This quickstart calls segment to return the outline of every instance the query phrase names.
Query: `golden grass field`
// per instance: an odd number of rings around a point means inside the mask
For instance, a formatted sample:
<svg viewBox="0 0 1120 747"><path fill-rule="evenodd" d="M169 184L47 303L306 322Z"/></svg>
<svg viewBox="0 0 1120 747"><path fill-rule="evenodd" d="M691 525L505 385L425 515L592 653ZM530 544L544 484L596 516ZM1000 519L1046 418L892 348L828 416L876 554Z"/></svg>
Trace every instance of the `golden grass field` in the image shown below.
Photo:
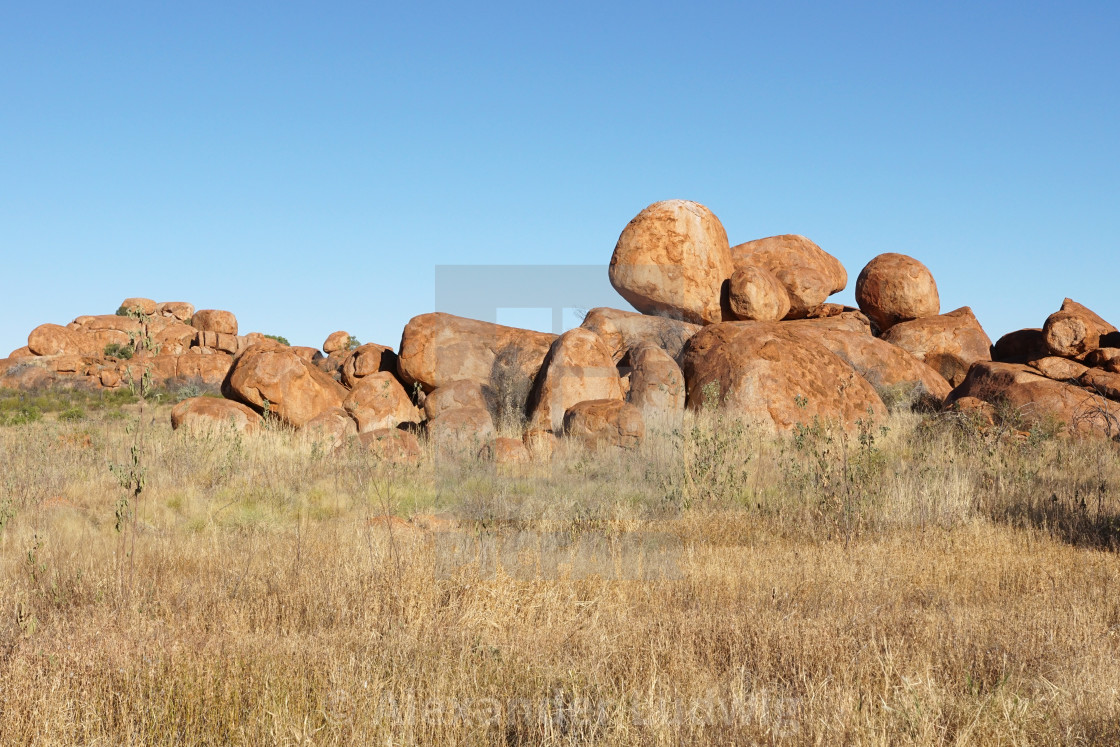
<svg viewBox="0 0 1120 747"><path fill-rule="evenodd" d="M549 461L500 469L470 456L430 453L417 467L383 464L367 453L327 448L277 427L258 435L172 433L166 405L126 405L123 418L104 411L0 427L0 744L372 744L1120 744L1120 452L1116 443L1071 441L976 427L962 420L902 413L846 439L815 428L777 440L708 411L676 427L655 425L637 452L588 453L566 445Z"/></svg>

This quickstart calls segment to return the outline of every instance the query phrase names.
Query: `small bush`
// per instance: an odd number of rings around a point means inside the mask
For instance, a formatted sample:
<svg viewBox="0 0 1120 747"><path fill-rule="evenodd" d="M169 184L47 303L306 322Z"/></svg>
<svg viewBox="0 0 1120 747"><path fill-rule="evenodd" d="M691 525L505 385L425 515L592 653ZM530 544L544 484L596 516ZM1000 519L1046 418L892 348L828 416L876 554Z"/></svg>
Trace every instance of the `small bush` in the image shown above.
<svg viewBox="0 0 1120 747"><path fill-rule="evenodd" d="M286 346L290 346L288 339L282 336L278 335L265 334L264 337L274 340Z"/></svg>
<svg viewBox="0 0 1120 747"><path fill-rule="evenodd" d="M347 347L348 350L353 350L359 347L363 344L359 339L350 335Z"/></svg>
<svg viewBox="0 0 1120 747"><path fill-rule="evenodd" d="M105 346L103 352L106 357L127 360L131 359L134 354L134 349L131 344L110 343Z"/></svg>
<svg viewBox="0 0 1120 747"><path fill-rule="evenodd" d="M85 419L86 415L84 408L74 406L59 413L58 418L60 421L69 422L76 422Z"/></svg>

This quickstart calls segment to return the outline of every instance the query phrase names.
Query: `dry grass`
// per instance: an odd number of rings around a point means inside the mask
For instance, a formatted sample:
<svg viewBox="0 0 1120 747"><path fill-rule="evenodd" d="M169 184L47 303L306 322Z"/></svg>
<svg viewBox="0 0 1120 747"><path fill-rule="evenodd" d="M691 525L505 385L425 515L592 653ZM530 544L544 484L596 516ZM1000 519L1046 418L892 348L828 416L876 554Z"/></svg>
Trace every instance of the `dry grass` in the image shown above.
<svg viewBox="0 0 1120 747"><path fill-rule="evenodd" d="M333 452L286 432L196 438L170 432L162 409L141 419L35 423L0 429L0 693L0 744L753 744L1096 744L1120 742L1120 558L1116 553L1120 460L1116 444L1024 439L904 414L848 440L814 428L778 442L709 413L658 429L637 454L563 451L553 463L512 470L432 454L418 467L391 467L355 451ZM139 496L124 502L129 475L144 477Z"/></svg>

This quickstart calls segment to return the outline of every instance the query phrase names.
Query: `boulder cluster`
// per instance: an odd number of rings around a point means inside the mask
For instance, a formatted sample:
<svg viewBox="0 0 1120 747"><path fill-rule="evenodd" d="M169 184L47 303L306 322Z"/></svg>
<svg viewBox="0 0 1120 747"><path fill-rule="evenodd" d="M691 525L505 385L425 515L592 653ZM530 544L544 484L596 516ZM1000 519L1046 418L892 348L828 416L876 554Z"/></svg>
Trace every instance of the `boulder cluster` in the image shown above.
<svg viewBox="0 0 1120 747"><path fill-rule="evenodd" d="M642 441L650 418L673 420L686 409L720 408L778 431L820 420L850 430L885 417L889 401L978 413L991 421L1013 415L1019 423L1052 422L1063 432L1115 436L1120 418L1120 333L1096 314L1069 299L1040 329L1019 330L993 344L968 306L941 314L937 285L928 268L912 257L889 252L875 257L859 272L855 289L858 309L827 301L847 286L849 274L838 260L802 235L772 236L731 246L719 218L698 202L672 200L651 204L624 227L610 262L609 281L636 310L590 309L580 327L555 335L438 313L421 314L406 324L398 347L360 343L342 330L328 336L320 349L294 347L261 334L240 335L231 312L195 309L189 304L127 299L116 315L80 317L64 327L46 323L32 331L25 346L0 363L0 386L28 388L54 384L118 387L147 375L160 385L180 378L219 387L224 399L196 397L177 404L171 416L174 428L220 423L254 430L265 416L336 444L355 442L392 460L417 458L424 438L437 447L471 448L494 461L516 463L550 453L560 437L596 446L634 447Z"/></svg>

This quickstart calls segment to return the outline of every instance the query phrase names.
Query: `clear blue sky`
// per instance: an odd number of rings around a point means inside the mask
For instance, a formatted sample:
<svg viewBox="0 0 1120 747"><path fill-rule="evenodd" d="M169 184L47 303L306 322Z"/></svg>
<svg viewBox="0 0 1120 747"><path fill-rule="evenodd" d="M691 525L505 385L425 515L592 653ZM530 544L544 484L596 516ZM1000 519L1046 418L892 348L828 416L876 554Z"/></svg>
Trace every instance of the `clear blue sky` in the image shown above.
<svg viewBox="0 0 1120 747"><path fill-rule="evenodd" d="M970 304L991 336L1040 323L1069 295L1120 324L1120 9L1112 2L780 3L395 3L0 3L0 356L23 344L34 325L113 311L124 297L137 295L233 310L244 330L286 335L293 343L318 346L335 328L395 347L409 317L432 310L434 266L442 264L596 264L606 265L624 224L648 203L673 197L702 201L721 218L733 243L779 233L804 233L845 262L851 281L840 299L850 301L855 277L870 257L889 250L911 254L929 265L940 286L943 311Z"/></svg>

